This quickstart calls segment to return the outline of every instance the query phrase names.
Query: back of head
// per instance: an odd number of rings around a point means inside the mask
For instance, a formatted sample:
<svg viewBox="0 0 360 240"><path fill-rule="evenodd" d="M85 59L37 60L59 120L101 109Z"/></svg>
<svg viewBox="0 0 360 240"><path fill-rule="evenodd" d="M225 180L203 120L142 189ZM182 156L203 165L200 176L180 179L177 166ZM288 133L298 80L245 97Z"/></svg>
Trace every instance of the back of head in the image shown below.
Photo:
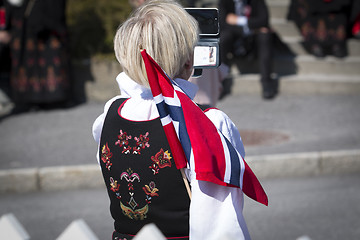
<svg viewBox="0 0 360 240"><path fill-rule="evenodd" d="M187 13L179 4L174 1L168 0L150 0L145 3L134 11L130 17L122 24L115 35L114 44L115 54L125 73L135 81L142 85L148 86L147 76L140 51L145 48L147 52L171 78L176 77L182 70L186 62L192 55L194 47L198 40L198 26L196 20Z"/></svg>

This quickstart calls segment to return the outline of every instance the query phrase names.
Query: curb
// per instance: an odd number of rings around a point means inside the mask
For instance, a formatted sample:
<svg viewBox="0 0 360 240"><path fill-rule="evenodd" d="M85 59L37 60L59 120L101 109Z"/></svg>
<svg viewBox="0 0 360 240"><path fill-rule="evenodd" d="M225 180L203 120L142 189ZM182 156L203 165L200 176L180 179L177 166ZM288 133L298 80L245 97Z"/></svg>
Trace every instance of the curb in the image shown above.
<svg viewBox="0 0 360 240"><path fill-rule="evenodd" d="M343 150L341 151L334 151L316 152L274 155L254 156L249 157L245 160L260 179L270 178L293 177L303 177L330 174L343 174L360 173L360 150ZM38 191L48 191L65 190L102 187L104 186L103 178L99 166L96 164L88 165L66 166L21 169L3 170L0 171L0 193L20 193Z"/></svg>
<svg viewBox="0 0 360 240"><path fill-rule="evenodd" d="M99 165L95 164L91 165L64 166L20 169L2 170L0 172L0 193L18 193L38 191L45 191L64 190L86 188L93 188L105 185L101 173Z"/></svg>
<svg viewBox="0 0 360 240"><path fill-rule="evenodd" d="M248 157L246 160L249 165L259 178L269 178L292 177L302 177L323 175L327 175L331 174L336 175L356 173L360 173L360 150L342 150L340 151L333 151L315 152L291 154L268 155Z"/></svg>
<svg viewBox="0 0 360 240"><path fill-rule="evenodd" d="M308 74L300 76L296 75L284 76L279 76L279 88L280 94L285 94L289 95L294 94L298 95L319 94L337 94L335 95L344 94L346 95L351 94L360 94L360 78L357 76L347 76L339 75L326 77ZM231 90L231 94L237 95L246 94L261 94L260 74L243 74L237 73L232 75L233 77L233 84Z"/></svg>

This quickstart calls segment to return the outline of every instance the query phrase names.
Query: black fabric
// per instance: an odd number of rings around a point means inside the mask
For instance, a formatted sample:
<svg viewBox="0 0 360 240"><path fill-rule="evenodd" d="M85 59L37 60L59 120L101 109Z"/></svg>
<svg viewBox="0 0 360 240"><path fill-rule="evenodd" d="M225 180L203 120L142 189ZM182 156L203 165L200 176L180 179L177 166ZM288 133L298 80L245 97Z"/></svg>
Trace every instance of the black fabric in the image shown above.
<svg viewBox="0 0 360 240"><path fill-rule="evenodd" d="M273 66L272 67L273 61L273 33L269 32L265 33L258 33L256 37L257 43L258 54L259 62L259 67L261 78L262 81L266 82L270 82L271 80L270 76L272 72Z"/></svg>
<svg viewBox="0 0 360 240"><path fill-rule="evenodd" d="M258 29L262 27L269 27L269 12L264 0L250 0L246 1L243 2L245 2L251 7L251 11L250 15L248 19L248 24L250 29ZM226 23L226 15L230 13L235 13L235 5L233 0L220 0L219 3L219 17L221 30L223 30L231 26Z"/></svg>
<svg viewBox="0 0 360 240"><path fill-rule="evenodd" d="M189 207L190 201L180 172L176 167L162 126L159 118L148 121L132 121L122 118L119 114L119 110L126 99L118 99L111 105L104 122L100 144L100 161L104 179L110 200L110 211L113 218L116 232L127 235L135 235L145 224L155 223L166 237L187 237L189 233Z"/></svg>
<svg viewBox="0 0 360 240"><path fill-rule="evenodd" d="M136 236L125 234L119 233L115 231L112 236L112 240L130 240L134 238ZM168 239L185 240L189 240L189 237L178 237L174 238L166 238Z"/></svg>

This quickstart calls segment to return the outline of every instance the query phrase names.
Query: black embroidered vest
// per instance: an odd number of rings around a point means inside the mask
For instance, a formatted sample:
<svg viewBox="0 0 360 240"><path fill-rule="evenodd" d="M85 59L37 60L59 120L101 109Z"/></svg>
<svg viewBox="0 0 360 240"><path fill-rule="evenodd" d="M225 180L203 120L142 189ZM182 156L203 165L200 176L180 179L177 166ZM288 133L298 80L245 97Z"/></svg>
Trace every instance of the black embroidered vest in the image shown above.
<svg viewBox="0 0 360 240"><path fill-rule="evenodd" d="M100 164L110 200L110 211L114 221L115 231L123 234L134 235L146 224L154 222L166 237L183 237L189 235L189 207L190 201L183 181L180 172L176 167L164 132L159 118L148 121L131 121L120 116L120 110L126 99L117 99L110 107L104 122L100 143Z"/></svg>

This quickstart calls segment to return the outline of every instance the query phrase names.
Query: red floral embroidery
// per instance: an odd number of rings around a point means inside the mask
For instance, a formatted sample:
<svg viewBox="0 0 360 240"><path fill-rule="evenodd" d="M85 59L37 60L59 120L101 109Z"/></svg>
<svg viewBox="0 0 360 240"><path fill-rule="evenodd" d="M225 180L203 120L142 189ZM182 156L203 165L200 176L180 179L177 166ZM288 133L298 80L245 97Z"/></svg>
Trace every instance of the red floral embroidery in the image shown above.
<svg viewBox="0 0 360 240"><path fill-rule="evenodd" d="M113 192L117 192L119 190L120 184L117 183L117 180L114 180L111 176L110 179L110 183L111 189Z"/></svg>
<svg viewBox="0 0 360 240"><path fill-rule="evenodd" d="M159 173L159 168L155 162L154 164L153 164L150 166L148 167L153 170L153 174L155 175Z"/></svg>
<svg viewBox="0 0 360 240"><path fill-rule="evenodd" d="M120 145L118 146L123 147L122 153L128 154L129 152L130 154L131 147L128 146L129 142L127 141L133 137L130 134L129 137L125 131L124 133L121 129L120 131L120 134L118 136L118 141L115 142L115 145Z"/></svg>
<svg viewBox="0 0 360 240"><path fill-rule="evenodd" d="M161 149L155 156L151 157L152 161L157 164L160 168L171 167L171 163L170 159L173 157L171 157L169 152L167 151L163 152L165 151L161 148Z"/></svg>
<svg viewBox="0 0 360 240"><path fill-rule="evenodd" d="M133 153L136 154L141 154L141 149L145 149L145 147L150 147L149 142L148 144L149 138L148 136L149 134L147 131L145 135L140 134L139 138L135 137L134 138L136 141L136 147L133 148Z"/></svg>
<svg viewBox="0 0 360 240"><path fill-rule="evenodd" d="M159 168L171 167L171 158L170 154L168 150L164 152L165 151L161 148L159 152L153 156L152 155L151 159L153 162L153 164L148 168L152 169L154 175L158 174L159 172Z"/></svg>
<svg viewBox="0 0 360 240"><path fill-rule="evenodd" d="M112 165L111 161L109 160L111 159L113 155L110 150L108 146L108 143L107 143L103 146L102 150L101 159L106 165L106 167L109 171Z"/></svg>
<svg viewBox="0 0 360 240"><path fill-rule="evenodd" d="M128 183L128 187L129 191L134 190L132 182L133 183L136 179L139 183L140 181L140 176L136 173L134 173L131 169L132 168L127 169L127 172L125 172L121 173L120 177L121 181L124 177L125 179Z"/></svg>

